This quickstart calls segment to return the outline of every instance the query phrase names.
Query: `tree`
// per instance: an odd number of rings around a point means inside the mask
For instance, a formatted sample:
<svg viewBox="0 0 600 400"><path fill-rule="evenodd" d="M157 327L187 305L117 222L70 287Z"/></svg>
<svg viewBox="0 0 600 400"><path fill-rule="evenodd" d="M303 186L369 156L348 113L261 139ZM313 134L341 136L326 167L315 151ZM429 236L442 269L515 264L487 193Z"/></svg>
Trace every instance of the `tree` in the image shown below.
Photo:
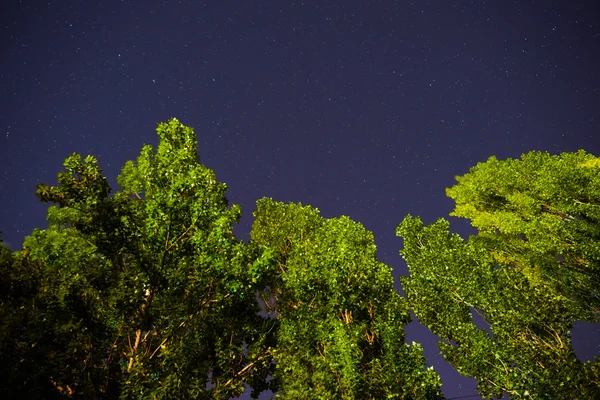
<svg viewBox="0 0 600 400"><path fill-rule="evenodd" d="M506 393L510 396L600 398L600 362L579 363L571 348L569 332L574 320L599 320L598 275L600 267L600 159L582 152L557 156L534 152L518 160L490 160L475 167L447 192L458 203L452 215L469 218L480 232L466 241L451 232L445 219L428 226L410 215L398 226L411 276L402 282L408 294L408 302L395 291L390 268L377 260L372 233L347 217L325 219L312 207L259 199L249 244L236 240L231 226L241 218L239 206L230 206L225 196L227 186L199 161L194 131L174 119L158 125L159 147L144 146L137 160L127 162L117 180L121 188L113 195L95 157L73 154L66 159L56 186L38 185L36 195L48 204L48 230L35 229L17 253L0 246L0 396L8 398L227 398L240 395L248 384L254 397L266 389L279 392L280 398L440 398L440 378L430 367L426 369L420 345L406 345L403 326L410 321L409 305L424 324L441 337L441 352L461 373L478 378L481 395L492 397ZM491 334L472 322L473 313L478 313L491 325Z"/></svg>
<svg viewBox="0 0 600 400"><path fill-rule="evenodd" d="M274 377L280 391L278 397L295 399L356 398L403 398L420 399L441 397L439 376L431 369L425 369L421 349L418 344L405 345L403 326L411 320L406 302L395 290L390 268L377 260L372 233L346 217L327 219L321 217L316 209L298 204L283 204L264 197L258 202L251 234L251 244L262 252L264 260L271 259L269 287L260 294L270 318L278 320L277 345L273 352L277 365Z"/></svg>
<svg viewBox="0 0 600 400"><path fill-rule="evenodd" d="M550 286L563 296L577 300L573 305L574 316L582 319L597 320L600 313L600 300L597 291L600 278L600 166L600 159L581 151L574 153L564 153L556 157L542 152L533 152L523 155L522 160L511 160L499 161L492 157L485 164L480 164L464 176L456 178L460 183L446 192L456 203L456 208L451 215L469 219L489 248L494 248L493 258L502 265L512 265L520 268L530 281Z"/></svg>
<svg viewBox="0 0 600 400"><path fill-rule="evenodd" d="M430 368L425 370L420 346L405 344L403 327L410 319L406 301L395 292L389 267L377 261L372 234L346 217L324 220L315 209L294 204L285 205L266 199L259 201L250 244L235 239L231 226L241 218L239 206L230 207L225 195L226 185L217 181L214 172L200 164L194 131L173 119L158 125L159 147L144 146L136 162L128 161L117 178L121 189L113 195L95 157L73 154L66 159L56 186L38 185L36 195L50 205L47 216L50 226L27 237L21 252L0 248L0 393L3 397L52 398L227 398L240 395L249 384L255 397L263 390L279 391L283 398L440 398L440 377Z"/></svg>
<svg viewBox="0 0 600 400"><path fill-rule="evenodd" d="M35 231L25 241L23 251L11 257L2 249L2 285L25 285L22 289L11 288L9 295L2 298L2 366L17 372L2 376L2 391L11 394L27 394L32 398L70 395L91 398L228 398L242 393L246 381L257 384L257 391L263 390L268 369L260 352L264 345L264 319L258 315L259 307L255 300L255 283L260 281L260 260L255 260L232 233L232 225L240 219L239 206L230 207L225 197L226 185L217 181L214 172L200 164L193 130L173 119L158 125L159 144L156 152L148 145L144 146L136 163L128 161L117 179L122 189L109 198L110 188L94 157L72 154L64 163L66 170L58 174L58 186L38 185L36 194L42 201L56 203L48 209L49 229ZM23 370L23 365L35 365L33 375ZM256 378L246 378L255 371Z"/></svg>
<svg viewBox="0 0 600 400"><path fill-rule="evenodd" d="M37 340L29 340L36 337L40 333L34 330L34 320L35 314L29 305L37 295L40 284L40 267L39 263L28 262L27 258L20 254L13 253L3 246L0 247L0 398L15 398L27 388L36 387L35 394L29 389L30 398L51 398L54 391L47 380L43 379L44 369Z"/></svg>
<svg viewBox="0 0 600 400"><path fill-rule="evenodd" d="M512 397L529 395L538 398L600 398L599 361L582 363L576 358L570 345L570 329L574 321L582 319L598 321L600 307L598 291L600 264L600 160L582 151L556 156L533 151L520 159L499 161L493 157L471 169L470 173L457 178L458 184L446 192L457 202L453 215L470 219L479 232L465 241L456 234L450 234L448 221L439 220L426 228L420 219L409 216L398 226L397 233L404 241L402 255L409 265L410 277L402 280L410 303L420 321L440 337L440 350L460 373L477 378L481 395L491 397L505 393ZM491 326L491 333L477 327L471 319L476 312Z"/></svg>

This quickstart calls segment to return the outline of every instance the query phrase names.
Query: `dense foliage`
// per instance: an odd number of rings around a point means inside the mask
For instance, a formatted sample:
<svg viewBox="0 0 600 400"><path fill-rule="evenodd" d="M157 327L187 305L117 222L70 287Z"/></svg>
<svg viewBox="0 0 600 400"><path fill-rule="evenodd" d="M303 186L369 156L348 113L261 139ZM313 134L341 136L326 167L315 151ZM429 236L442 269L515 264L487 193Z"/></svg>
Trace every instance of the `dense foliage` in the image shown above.
<svg viewBox="0 0 600 400"><path fill-rule="evenodd" d="M529 396L536 398L600 398L600 364L598 360L584 364L576 358L570 345L570 330L575 320L598 321L600 314L599 284L600 272L600 160L582 151L555 156L533 151L518 160L498 161L493 157L471 169L470 173L457 178L458 184L446 192L457 202L452 215L469 219L478 232L467 240L449 232L449 223L443 219L425 227L420 219L409 216L399 225L397 232L405 241L401 253L409 265L410 277L402 280L411 305L420 321L440 337L440 350L460 373L477 378L481 395L489 397L505 393L512 397ZM471 318L476 312L490 325L491 332L476 326Z"/></svg>
<svg viewBox="0 0 600 400"><path fill-rule="evenodd" d="M278 362L274 377L278 380L281 398L298 399L370 399L393 398L430 399L440 397L440 379L432 369L423 370L424 359L419 345L405 345L403 326L410 321L409 309L404 298L400 297L395 290L390 268L377 260L373 235L362 226L346 217L327 219L320 216L318 210L298 204L282 204L269 199L259 200L251 235L252 243L272 255L273 264L271 268L274 279L263 299L271 315L279 320L276 354Z"/></svg>
<svg viewBox="0 0 600 400"><path fill-rule="evenodd" d="M410 321L410 309L440 338L440 351L460 373L476 378L483 397L600 398L600 361L582 363L574 356L569 331L576 320L600 320L600 159L581 151L554 156L534 151L517 160L489 160L474 167L446 192L457 203L452 215L469 219L478 232L466 240L453 233L444 218L426 227L419 218L407 216L396 231L404 240L402 255L409 265L410 276L402 279L407 299L396 293L390 267L377 260L373 234L347 217L324 219L315 208L265 198L258 201L249 243L236 240L232 227L240 219L241 209L226 200L226 186L198 159L196 138L192 129L173 119L158 125L159 147L144 146L137 160L127 162L118 178L120 189L113 194L94 157L74 154L66 158L56 186L38 185L36 195L49 204L47 229L34 231L17 253L0 246L0 397L5 398L205 398L229 398L240 395L249 385L253 398L268 389L287 399L441 399L439 375L431 368L426 368L419 344L405 344L404 326ZM490 327L475 324L473 315L479 315Z"/></svg>
<svg viewBox="0 0 600 400"><path fill-rule="evenodd" d="M217 181L213 172L199 163L194 132L173 119L157 128L160 141L156 152L149 146L144 146L136 162L127 162L118 179L122 189L109 198L109 187L93 156L83 160L76 154L68 157L58 178L58 186L39 185L36 193L42 201L56 203L48 209L49 229L35 231L25 241L23 251L2 258L2 282L9 290L2 292L1 324L2 364L2 393L7 399L25 393L30 397L51 397L57 393L92 398L205 398L238 396L244 389L244 376L261 359L256 347L262 347L262 319L257 313L260 309L254 298L256 275L244 245L233 237L232 224L241 217L238 206L229 207L225 197L226 185Z"/></svg>
<svg viewBox="0 0 600 400"><path fill-rule="evenodd" d="M233 236L232 225L240 219L240 207L228 205L225 184L218 182L213 171L200 164L194 131L174 119L158 125L159 147L144 146L137 160L127 162L117 180L122 189L110 196L110 188L94 157L68 156L55 186L39 184L36 193L42 202L52 203L48 210L49 228L35 230L25 241L22 250L14 253L0 247L0 397L5 398L183 398L227 398L240 395L248 384L256 395L268 388L286 398L439 398L439 376L425 367L419 346L404 344L403 325L409 321L407 304L394 290L390 268L376 261L372 234L347 218L325 220L313 209L275 203L267 199L260 201L250 244L241 243Z"/></svg>

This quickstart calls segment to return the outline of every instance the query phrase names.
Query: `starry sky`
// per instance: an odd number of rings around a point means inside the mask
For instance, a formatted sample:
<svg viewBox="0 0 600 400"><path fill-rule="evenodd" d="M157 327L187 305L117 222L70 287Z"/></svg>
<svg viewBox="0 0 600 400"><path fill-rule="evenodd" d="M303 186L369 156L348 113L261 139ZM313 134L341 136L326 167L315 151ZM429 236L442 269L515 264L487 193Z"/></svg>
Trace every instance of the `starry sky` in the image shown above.
<svg viewBox="0 0 600 400"><path fill-rule="evenodd" d="M196 130L202 162L216 171L218 179L229 184L228 200L241 205L245 216L235 232L247 240L256 199L264 196L316 206L325 217L348 215L374 232L380 260L393 267L395 276L407 275L407 268L398 253L402 243L393 230L407 213L422 216L427 223L448 215L454 205L443 192L473 165L494 155L503 160L536 149L556 153L581 149L600 156L600 8L591 1L444 1L341 0L173 1L26 1L6 0L0 7L2 61L0 68L0 224L4 240L17 250L35 227L45 228L45 206L34 197L36 183L54 184L64 158L73 152L95 155L114 188L123 162L136 157L144 143L157 144L156 124L173 116ZM433 334L414 322L407 327L407 340L422 342L429 362L441 375L447 397L476 395L474 380L461 377L438 356ZM580 323L573 331L576 353L585 361L600 352L600 326ZM454 231L469 233L466 222L451 218Z"/></svg>

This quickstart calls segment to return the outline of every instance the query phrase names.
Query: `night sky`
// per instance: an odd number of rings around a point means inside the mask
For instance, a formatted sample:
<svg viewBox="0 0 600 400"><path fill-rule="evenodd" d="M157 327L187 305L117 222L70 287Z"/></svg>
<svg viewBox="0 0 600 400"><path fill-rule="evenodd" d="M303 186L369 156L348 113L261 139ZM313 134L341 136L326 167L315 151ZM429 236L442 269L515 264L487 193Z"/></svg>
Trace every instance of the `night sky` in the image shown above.
<svg viewBox="0 0 600 400"><path fill-rule="evenodd" d="M0 7L2 61L0 68L0 231L15 250L35 227L46 228L45 208L34 196L36 183L54 184L63 161L71 152L96 155L113 188L124 161L137 157L143 143L157 144L156 124L174 116L197 131L201 162L216 171L218 179L227 183L229 202L241 204L244 216L236 231L241 239L247 240L256 200L264 196L316 206L325 217L348 215L374 232L380 259L393 267L396 276L408 274L394 229L406 214L421 215L427 224L447 215L454 207L443 191L472 166L492 155L502 159L537 149L554 153L582 149L600 156L600 6L593 1L332 1L98 1L3 1ZM447 397L476 395L474 380L461 377L438 355L433 334L415 322L407 327L407 341L422 342L429 362L441 375ZM573 333L577 355L585 360L600 353L599 324L579 324ZM466 223L451 217L454 231L469 233Z"/></svg>

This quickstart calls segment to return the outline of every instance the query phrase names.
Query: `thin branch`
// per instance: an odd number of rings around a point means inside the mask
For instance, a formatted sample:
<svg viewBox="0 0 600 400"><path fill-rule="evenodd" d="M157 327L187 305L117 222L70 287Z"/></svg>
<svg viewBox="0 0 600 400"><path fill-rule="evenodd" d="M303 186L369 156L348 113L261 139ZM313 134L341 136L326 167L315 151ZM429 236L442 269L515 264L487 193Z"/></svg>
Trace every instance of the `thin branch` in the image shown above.
<svg viewBox="0 0 600 400"><path fill-rule="evenodd" d="M247 365L237 373L234 377L229 379L224 385L225 386L227 386L232 383L233 380L241 375L251 368L255 363L253 362Z"/></svg>
<svg viewBox="0 0 600 400"><path fill-rule="evenodd" d="M153 358L153 357L160 348L167 342L168 338L167 336L161 343L154 351L151 355L150 354L149 360Z"/></svg>
<svg viewBox="0 0 600 400"><path fill-rule="evenodd" d="M136 339L134 347L132 348L131 349L131 355L129 363L127 372L129 373L131 370L134 360L134 354L138 347L140 342L141 334L141 329L136 330ZM130 346L131 347L131 343L129 340Z"/></svg>
<svg viewBox="0 0 600 400"><path fill-rule="evenodd" d="M172 209L169 213L169 223L168 227L167 236L165 243L165 253L170 248L169 243L170 234L172 225Z"/></svg>
<svg viewBox="0 0 600 400"><path fill-rule="evenodd" d="M195 225L190 225L186 230L186 231L179 236L167 249L166 247L166 251L170 250L181 238L189 232L189 230Z"/></svg>

